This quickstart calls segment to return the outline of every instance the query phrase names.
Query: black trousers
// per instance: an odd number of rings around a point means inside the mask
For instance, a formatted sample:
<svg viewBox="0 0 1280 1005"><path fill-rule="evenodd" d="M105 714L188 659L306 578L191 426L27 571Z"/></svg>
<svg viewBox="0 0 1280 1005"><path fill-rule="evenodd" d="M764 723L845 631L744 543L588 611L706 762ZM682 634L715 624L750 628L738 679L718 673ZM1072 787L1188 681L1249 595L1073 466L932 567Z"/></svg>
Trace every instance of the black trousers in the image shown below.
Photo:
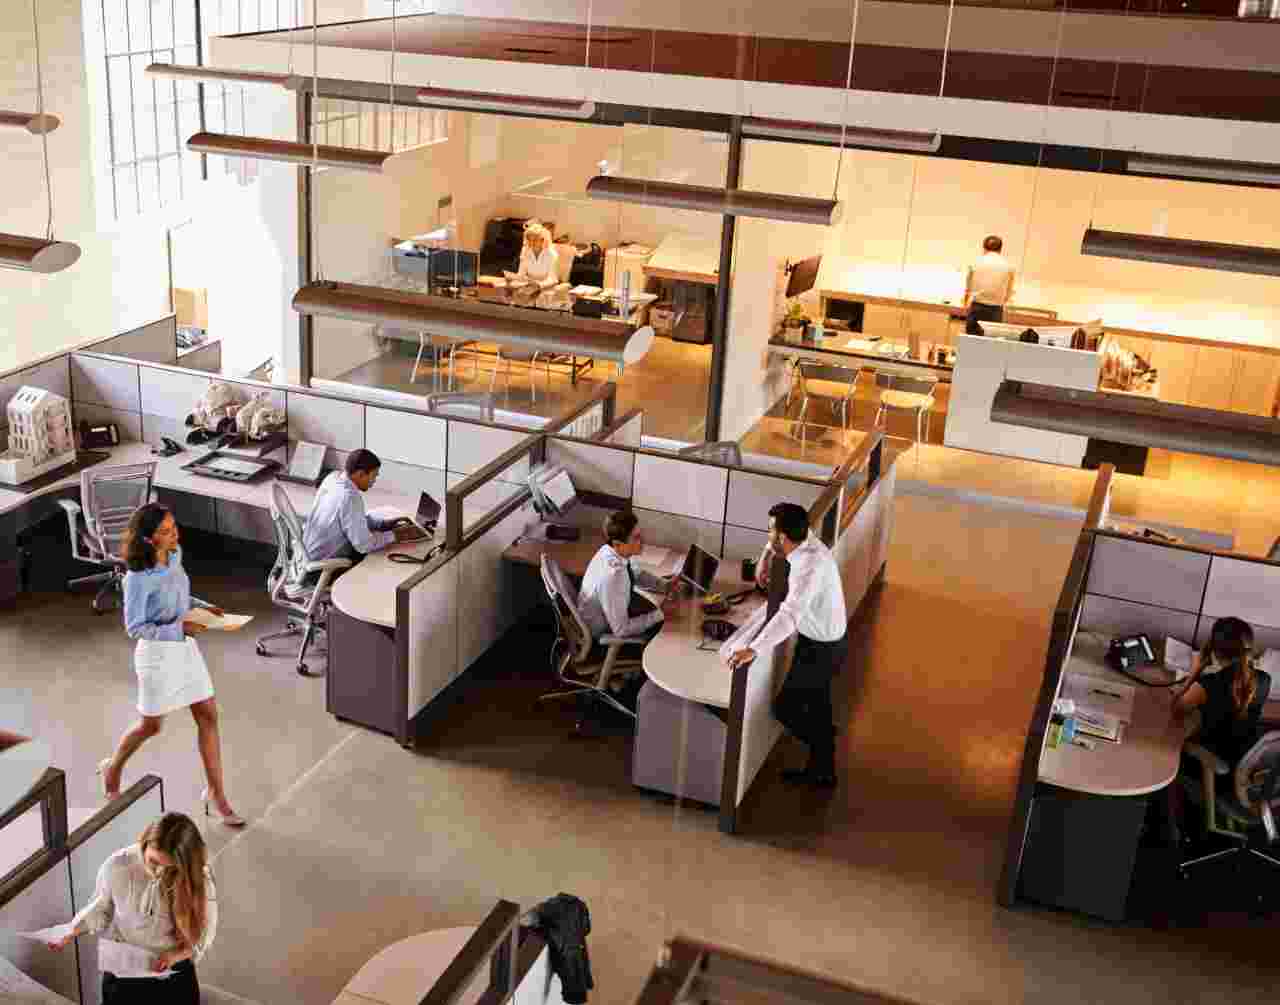
<svg viewBox="0 0 1280 1005"><path fill-rule="evenodd" d="M194 966L190 960L185 960L173 966L174 974L165 978L145 978L121 979L108 972L102 975L102 1005L200 1005L199 987Z"/></svg>
<svg viewBox="0 0 1280 1005"><path fill-rule="evenodd" d="M981 335L982 331L977 322L981 321L996 322L1002 322L1004 317L1004 307L1002 306L973 301L969 308L966 323L966 334L975 335Z"/></svg>
<svg viewBox="0 0 1280 1005"><path fill-rule="evenodd" d="M844 663L846 636L833 642L819 642L799 635L791 668L783 686L773 703L773 712L776 719L810 748L809 769L817 773L834 774L835 736L832 719L831 679Z"/></svg>

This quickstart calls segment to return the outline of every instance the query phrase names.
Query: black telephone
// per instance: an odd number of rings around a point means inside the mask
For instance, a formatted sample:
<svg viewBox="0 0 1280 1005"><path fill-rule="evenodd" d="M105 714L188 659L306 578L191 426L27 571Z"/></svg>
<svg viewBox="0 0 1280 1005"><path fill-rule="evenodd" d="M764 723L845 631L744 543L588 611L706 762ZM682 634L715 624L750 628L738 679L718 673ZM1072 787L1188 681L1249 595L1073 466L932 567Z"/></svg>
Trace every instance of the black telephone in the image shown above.
<svg viewBox="0 0 1280 1005"><path fill-rule="evenodd" d="M737 625L727 620L715 618L706 618L702 624L702 632L704 636L715 641L723 642L732 636L737 630Z"/></svg>
<svg viewBox="0 0 1280 1005"><path fill-rule="evenodd" d="M114 446L120 444L120 437L116 423L108 423L91 427L88 422L82 421L79 425L81 448L89 449Z"/></svg>
<svg viewBox="0 0 1280 1005"><path fill-rule="evenodd" d="M161 436L162 446L152 448L152 454L157 456L166 457L174 456L184 451L185 448L172 439L166 436Z"/></svg>
<svg viewBox="0 0 1280 1005"><path fill-rule="evenodd" d="M1131 668L1155 663L1155 656L1149 638L1143 634L1116 637L1110 641L1106 658L1107 664L1118 670L1127 670Z"/></svg>

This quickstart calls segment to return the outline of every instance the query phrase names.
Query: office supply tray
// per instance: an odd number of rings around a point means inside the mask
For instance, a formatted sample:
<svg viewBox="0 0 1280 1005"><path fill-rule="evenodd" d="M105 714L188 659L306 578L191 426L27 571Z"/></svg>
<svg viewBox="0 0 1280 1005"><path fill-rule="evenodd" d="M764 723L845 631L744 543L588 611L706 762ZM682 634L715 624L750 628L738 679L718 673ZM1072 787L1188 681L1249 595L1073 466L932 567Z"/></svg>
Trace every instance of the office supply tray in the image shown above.
<svg viewBox="0 0 1280 1005"><path fill-rule="evenodd" d="M276 472L280 466L279 462L251 456L233 451L212 450L181 466L183 470L200 475L238 483L248 483L264 475Z"/></svg>

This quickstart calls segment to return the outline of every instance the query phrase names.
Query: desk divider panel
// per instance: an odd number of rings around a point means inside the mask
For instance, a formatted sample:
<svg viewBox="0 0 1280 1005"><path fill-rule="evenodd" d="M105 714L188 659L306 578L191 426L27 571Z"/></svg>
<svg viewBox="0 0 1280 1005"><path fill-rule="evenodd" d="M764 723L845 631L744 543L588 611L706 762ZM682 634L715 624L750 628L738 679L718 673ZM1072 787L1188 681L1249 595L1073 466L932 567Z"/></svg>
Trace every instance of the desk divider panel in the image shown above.
<svg viewBox="0 0 1280 1005"><path fill-rule="evenodd" d="M69 948L57 953L37 943L17 936L16 932L37 930L69 921L77 910L71 892L69 862L64 856L46 853L31 871L19 890L0 907L0 971L4 970L7 961L28 977L71 1002L80 1002L80 978L76 955L85 956L85 950Z"/></svg>
<svg viewBox="0 0 1280 1005"><path fill-rule="evenodd" d="M637 510L659 511L695 519L703 522L724 523L728 475L728 469L699 462L640 453L636 455L634 503Z"/></svg>
<svg viewBox="0 0 1280 1005"><path fill-rule="evenodd" d="M176 315L169 316L93 344L86 349L93 352L128 357L137 360L173 365L177 362Z"/></svg>
<svg viewBox="0 0 1280 1005"><path fill-rule="evenodd" d="M448 433L448 423L444 418L371 406L366 406L365 431L365 446L385 461L396 461L422 468L447 470L446 455Z"/></svg>
<svg viewBox="0 0 1280 1005"><path fill-rule="evenodd" d="M568 471L578 491L606 495L624 499L632 499L635 480L636 454L629 450L612 448L608 445L550 438L547 443L547 463L560 465Z"/></svg>
<svg viewBox="0 0 1280 1005"><path fill-rule="evenodd" d="M136 441L142 438L140 375L138 363L97 358L81 353L73 353L70 358L71 395L74 421L94 424L115 423L123 441Z"/></svg>
<svg viewBox="0 0 1280 1005"><path fill-rule="evenodd" d="M724 522L738 527L767 532L769 522L768 511L774 504L783 501L794 502L808 509L826 489L826 478L820 483L807 482L749 471L735 469L728 471L727 502Z"/></svg>

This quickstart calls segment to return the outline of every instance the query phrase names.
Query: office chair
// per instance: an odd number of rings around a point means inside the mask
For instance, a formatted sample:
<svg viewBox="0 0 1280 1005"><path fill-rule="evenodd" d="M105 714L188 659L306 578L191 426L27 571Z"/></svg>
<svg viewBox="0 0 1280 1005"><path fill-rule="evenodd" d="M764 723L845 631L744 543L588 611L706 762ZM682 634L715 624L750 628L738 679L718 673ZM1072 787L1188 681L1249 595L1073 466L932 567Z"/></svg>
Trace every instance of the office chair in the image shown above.
<svg viewBox="0 0 1280 1005"><path fill-rule="evenodd" d="M572 697L580 697L579 716L574 733L581 733L588 705L585 699L593 696L634 720L637 716L608 693L607 686L614 672L625 667L641 666L640 659L621 659L620 654L624 646L643 641L636 638L610 635L603 636L597 641L607 649L603 661L593 661L594 640L578 608L578 592L555 560L543 555L541 559L542 579L554 612L557 625L557 637L552 649L557 676L569 688L540 695L540 701ZM594 681L581 679L568 675L571 669L581 674L594 670L598 665L599 669Z"/></svg>
<svg viewBox="0 0 1280 1005"><path fill-rule="evenodd" d="M100 586L91 605L95 614L104 614L110 607L110 598L119 595L127 567L122 554L123 539L133 514L151 500L156 462L137 464L94 467L81 472L81 502L57 500L68 517L72 557L79 561L105 567L106 571L69 580L67 586L69 591L88 583Z"/></svg>
<svg viewBox="0 0 1280 1005"><path fill-rule="evenodd" d="M741 467L743 462L739 444L733 441L707 441L683 448L678 451L677 456L686 458L703 460L718 464L735 467Z"/></svg>
<svg viewBox="0 0 1280 1005"><path fill-rule="evenodd" d="M428 410L432 413L478 419L491 422L494 418L494 403L493 394L486 392L444 392L427 395Z"/></svg>
<svg viewBox="0 0 1280 1005"><path fill-rule="evenodd" d="M272 485L270 510L277 546L276 558L267 578L267 587L272 604L289 612L286 629L258 638L256 645L257 655L267 657L277 655L268 651L266 643L285 637L303 636L297 655L296 670L302 676L318 677L324 674L310 672L305 660L308 648L316 632L327 632L327 617L330 600L330 584L336 574L352 565L350 559L309 560L304 547L303 524L283 487L277 482Z"/></svg>
<svg viewBox="0 0 1280 1005"><path fill-rule="evenodd" d="M1182 785L1191 800L1203 806L1205 833L1227 838L1234 842L1231 846L1181 862L1178 873L1185 879L1191 870L1204 863L1244 855L1255 857L1273 866L1280 867L1280 859L1255 846L1259 844L1270 851L1280 837L1274 813L1280 807L1280 731L1272 731L1263 735L1246 753L1233 770L1227 762L1197 743L1187 742L1182 749L1201 765L1201 778L1182 776ZM1229 829L1219 825L1219 815L1243 827L1243 831ZM1217 778L1232 775L1232 784L1218 787Z"/></svg>

